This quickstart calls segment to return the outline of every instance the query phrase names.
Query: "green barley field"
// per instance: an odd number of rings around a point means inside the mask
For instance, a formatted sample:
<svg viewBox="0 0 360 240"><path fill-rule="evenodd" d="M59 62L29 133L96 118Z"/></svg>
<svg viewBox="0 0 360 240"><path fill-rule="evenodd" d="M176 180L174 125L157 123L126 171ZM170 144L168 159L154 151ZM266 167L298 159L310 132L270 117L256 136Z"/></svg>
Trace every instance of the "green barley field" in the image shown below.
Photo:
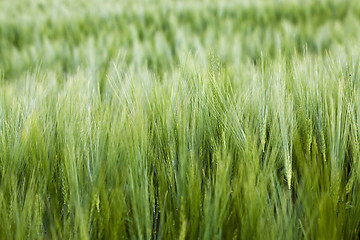
<svg viewBox="0 0 360 240"><path fill-rule="evenodd" d="M245 0L241 1L209 0L151 0L147 1L133 0L0 0L0 239L256 239L360 239L360 2L356 0Z"/></svg>

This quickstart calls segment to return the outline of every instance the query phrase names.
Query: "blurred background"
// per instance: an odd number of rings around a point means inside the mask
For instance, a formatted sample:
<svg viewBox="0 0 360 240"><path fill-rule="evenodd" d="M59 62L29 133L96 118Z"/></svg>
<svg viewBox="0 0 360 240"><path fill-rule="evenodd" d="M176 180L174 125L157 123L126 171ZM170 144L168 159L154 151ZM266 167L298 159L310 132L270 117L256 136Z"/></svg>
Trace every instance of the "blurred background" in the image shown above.
<svg viewBox="0 0 360 240"><path fill-rule="evenodd" d="M60 77L66 74L75 72L79 68L91 70L99 80L105 78L111 62L121 56L124 64L136 68L145 66L156 73L160 77L177 65L181 56L189 53L195 53L199 59L206 60L210 52L218 56L223 64L238 65L243 62L250 61L256 64L262 54L268 58L274 58L282 54L290 57L295 54L309 53L323 55L330 51L337 51L350 53L357 50L356 44L360 38L360 1L321 0L307 1L298 0L286 1L220 1L147 1L83 0L69 1L51 0L47 1L39 0L21 0L7 1L1 0L0 5L0 69L4 78L9 80L17 78L29 70L44 69L57 73Z"/></svg>

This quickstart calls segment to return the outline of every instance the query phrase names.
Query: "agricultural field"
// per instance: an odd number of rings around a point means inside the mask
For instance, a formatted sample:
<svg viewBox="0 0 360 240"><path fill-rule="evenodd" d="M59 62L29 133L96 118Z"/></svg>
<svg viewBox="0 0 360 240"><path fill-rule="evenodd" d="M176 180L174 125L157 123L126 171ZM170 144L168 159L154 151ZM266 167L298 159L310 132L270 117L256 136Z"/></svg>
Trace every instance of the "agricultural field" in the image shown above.
<svg viewBox="0 0 360 240"><path fill-rule="evenodd" d="M360 2L355 0L245 0L241 1L205 0L194 1L136 0L0 0L0 239L278 239L360 239Z"/></svg>

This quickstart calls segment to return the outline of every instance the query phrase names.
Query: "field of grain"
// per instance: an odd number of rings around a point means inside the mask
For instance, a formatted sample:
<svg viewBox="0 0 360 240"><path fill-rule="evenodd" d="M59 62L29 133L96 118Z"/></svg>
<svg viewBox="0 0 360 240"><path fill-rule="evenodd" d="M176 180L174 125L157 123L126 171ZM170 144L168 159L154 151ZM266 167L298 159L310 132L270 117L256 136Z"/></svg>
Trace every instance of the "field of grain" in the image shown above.
<svg viewBox="0 0 360 240"><path fill-rule="evenodd" d="M2 0L0 4L0 239L360 239L360 2L353 0L260 0L227 1L103 0Z"/></svg>

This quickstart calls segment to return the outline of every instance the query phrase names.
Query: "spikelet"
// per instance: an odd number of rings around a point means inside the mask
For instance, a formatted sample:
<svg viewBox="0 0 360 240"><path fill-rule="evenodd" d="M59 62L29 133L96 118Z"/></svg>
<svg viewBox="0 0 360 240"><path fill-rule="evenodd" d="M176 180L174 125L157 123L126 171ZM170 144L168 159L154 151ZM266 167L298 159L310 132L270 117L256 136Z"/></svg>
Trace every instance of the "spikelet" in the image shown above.
<svg viewBox="0 0 360 240"><path fill-rule="evenodd" d="M323 159L326 164L326 151L325 140L324 133L322 129L320 129L319 132L319 148L323 158Z"/></svg>
<svg viewBox="0 0 360 240"><path fill-rule="evenodd" d="M340 174L338 169L333 165L332 168L333 169L331 173L330 180L330 193L332 196L332 197L334 205L336 207L339 200L340 187L341 183L341 179ZM340 160L335 157L334 162L335 163L336 163Z"/></svg>
<svg viewBox="0 0 360 240"><path fill-rule="evenodd" d="M323 158L324 162L326 162L326 148L325 141L324 128L324 124L322 120L323 116L322 115L322 109L320 108L317 110L319 111L317 119L317 123L318 139L318 146Z"/></svg>
<svg viewBox="0 0 360 240"><path fill-rule="evenodd" d="M262 151L264 151L265 144L266 138L266 132L267 116L267 106L264 111L263 109L263 114L262 114L263 116L261 117L260 132L260 142Z"/></svg>
<svg viewBox="0 0 360 240"><path fill-rule="evenodd" d="M312 140L312 124L313 126L312 121L313 120L309 117L307 117L306 120L306 150L309 158L310 156L310 152Z"/></svg>
<svg viewBox="0 0 360 240"><path fill-rule="evenodd" d="M183 201L183 197L181 197L180 215L180 225L181 223L180 227L179 240L183 240L186 239L186 233L187 223L185 213Z"/></svg>
<svg viewBox="0 0 360 240"><path fill-rule="evenodd" d="M238 229L236 227L234 234L233 233L233 238L232 239L234 240L239 239L238 233Z"/></svg>
<svg viewBox="0 0 360 240"><path fill-rule="evenodd" d="M289 154L287 152L285 155L285 164L286 176L288 184L288 189L291 189L292 173L292 160Z"/></svg>
<svg viewBox="0 0 360 240"><path fill-rule="evenodd" d="M285 148L285 165L286 175L288 183L288 187L289 191L291 189L292 177L293 173L292 172L292 149L293 145L292 140L293 131L295 123L294 122L295 120L293 114L293 98L291 94L287 99L287 105L286 114L288 118L288 122L286 128L286 132L287 130L286 136L284 140L286 141Z"/></svg>

